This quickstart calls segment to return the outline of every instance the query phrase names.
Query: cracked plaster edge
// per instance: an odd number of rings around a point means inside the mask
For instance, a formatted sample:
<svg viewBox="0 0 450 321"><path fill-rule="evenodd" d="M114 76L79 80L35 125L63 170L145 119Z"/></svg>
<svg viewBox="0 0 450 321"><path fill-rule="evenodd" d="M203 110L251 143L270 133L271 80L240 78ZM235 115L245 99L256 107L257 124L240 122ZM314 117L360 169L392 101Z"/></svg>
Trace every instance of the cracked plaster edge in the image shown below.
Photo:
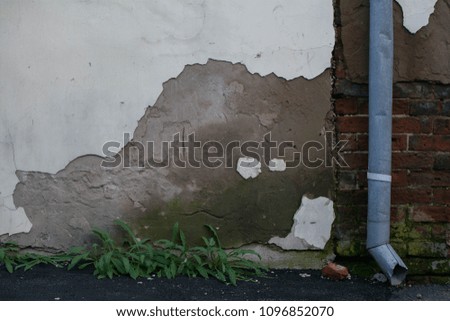
<svg viewBox="0 0 450 321"><path fill-rule="evenodd" d="M177 80L178 77L184 72L187 67L206 66L210 61L215 62L220 62L229 63L233 65L240 65L244 67L249 74L263 78L273 76L286 82L294 81L300 79L307 81L313 81L321 76L333 67L330 65L326 67L318 74L310 78L306 77L303 75L299 75L295 77L287 78L279 75L275 72L272 72L264 74L256 71L250 71L247 65L242 61L222 60L224 59L207 58L205 62L187 63L176 76L172 76L160 84L160 92L152 104L148 104L148 106L144 108L142 115L136 120L136 127L128 132L129 136L129 140L120 142L122 144L118 148L119 150L112 157L120 153L122 150L128 143L133 142L135 132L139 125L139 122L145 118L145 114L148 108L152 108L163 92L166 85L171 81ZM13 155L13 159L16 171L46 174L55 176L66 170L70 165L81 158L88 157L97 157L101 159L107 159L107 156L98 154L93 152L89 152L77 156L66 162L64 166L56 170L52 171L30 170L18 168L16 164L15 155ZM14 149L13 143L6 142L7 144L11 144ZM11 136L8 128L8 135ZM264 125L259 121L262 127ZM279 159L273 159L274 161ZM283 171L282 169L277 171Z"/></svg>

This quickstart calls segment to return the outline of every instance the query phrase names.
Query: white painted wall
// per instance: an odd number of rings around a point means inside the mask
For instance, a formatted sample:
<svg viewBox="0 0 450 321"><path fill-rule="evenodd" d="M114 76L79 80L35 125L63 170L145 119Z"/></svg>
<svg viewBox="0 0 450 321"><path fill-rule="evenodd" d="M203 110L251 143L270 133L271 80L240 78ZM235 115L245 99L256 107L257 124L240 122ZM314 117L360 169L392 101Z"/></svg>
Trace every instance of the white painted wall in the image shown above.
<svg viewBox="0 0 450 321"><path fill-rule="evenodd" d="M187 64L206 63L209 58L245 64L250 72L265 75L272 73L287 79L299 77L314 78L329 67L334 43L333 14L332 0L156 0L140 1L118 0L39 0L1 0L0 5L0 149L0 234L26 232L32 227L22 209L15 209L12 196L17 180L14 170L37 171L54 173L62 169L74 158L88 154L100 154L103 143L109 140L121 141L124 132L133 132L146 107L153 104L162 90L162 83L178 75Z"/></svg>

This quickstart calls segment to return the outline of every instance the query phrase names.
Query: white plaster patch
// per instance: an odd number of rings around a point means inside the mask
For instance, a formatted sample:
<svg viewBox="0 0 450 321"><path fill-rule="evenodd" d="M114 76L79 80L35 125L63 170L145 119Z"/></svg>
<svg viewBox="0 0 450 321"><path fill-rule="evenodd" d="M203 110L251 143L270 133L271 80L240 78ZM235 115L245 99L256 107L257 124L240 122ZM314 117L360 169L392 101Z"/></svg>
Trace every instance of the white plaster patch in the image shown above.
<svg viewBox="0 0 450 321"><path fill-rule="evenodd" d="M430 15L434 12L434 7L437 1L438 0L396 0L402 8L403 14L403 23L404 27L412 33L416 33L420 29L428 24Z"/></svg>
<svg viewBox="0 0 450 321"><path fill-rule="evenodd" d="M238 159L236 171L245 179L252 178L256 178L261 172L261 163L257 160L255 158L249 157L242 157Z"/></svg>
<svg viewBox="0 0 450 321"><path fill-rule="evenodd" d="M2 0L0 4L0 117L0 198L11 196L18 181L14 174L16 170L56 173L80 155L102 155L102 145L108 141L122 142L123 132L133 133L147 106L153 105L160 94L165 81L180 74L186 65L206 63L209 58L245 64L250 72L265 75L273 73L288 80L302 76L309 79L316 77L329 67L334 43L333 12L332 0L190 0L159 0L137 1L117 0L77 1L70 0L50 1ZM14 232L28 232L28 226L21 210L0 210L1 222L11 221L14 214L23 221ZM15 150L13 163L11 149L13 145ZM2 227L0 231L13 231L7 227Z"/></svg>
<svg viewBox="0 0 450 321"><path fill-rule="evenodd" d="M290 233L284 238L278 237L274 237L269 240L269 244L274 244L286 250L296 250L319 249L323 250L331 235L331 229L335 216L333 206L333 201L325 197L319 197L315 199L310 199L303 195L301 205L294 216L294 223Z"/></svg>
<svg viewBox="0 0 450 321"><path fill-rule="evenodd" d="M269 161L269 170L275 172L281 172L286 170L286 163L283 159L279 159L275 158Z"/></svg>

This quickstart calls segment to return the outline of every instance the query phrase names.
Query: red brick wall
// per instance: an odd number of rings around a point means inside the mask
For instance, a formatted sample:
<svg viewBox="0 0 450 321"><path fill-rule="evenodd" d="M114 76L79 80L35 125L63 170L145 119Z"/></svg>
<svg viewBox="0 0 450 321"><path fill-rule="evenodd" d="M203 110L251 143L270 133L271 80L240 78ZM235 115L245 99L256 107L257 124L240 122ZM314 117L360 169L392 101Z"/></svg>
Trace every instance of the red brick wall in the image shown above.
<svg viewBox="0 0 450 321"><path fill-rule="evenodd" d="M444 275L450 274L449 262L450 250L450 85L424 81L412 81L394 83L392 158L392 191L391 236L392 244L409 266L411 274ZM349 168L336 168L336 206L337 218L335 226L336 253L341 256L352 257L366 257L365 246L367 207L368 113L368 85L352 82L347 75L347 68L340 33L339 9L336 18L337 43L334 54L334 73L335 79L333 96L336 119L336 136L342 140L348 140L345 150L344 159L348 162Z"/></svg>

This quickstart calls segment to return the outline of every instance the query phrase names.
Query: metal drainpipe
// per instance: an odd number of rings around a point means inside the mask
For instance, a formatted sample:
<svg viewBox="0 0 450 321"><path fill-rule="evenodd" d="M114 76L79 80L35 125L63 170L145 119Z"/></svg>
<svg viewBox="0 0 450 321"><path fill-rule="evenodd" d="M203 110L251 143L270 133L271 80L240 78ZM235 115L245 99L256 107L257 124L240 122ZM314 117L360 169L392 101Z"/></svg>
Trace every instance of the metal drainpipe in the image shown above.
<svg viewBox="0 0 450 321"><path fill-rule="evenodd" d="M392 108L393 64L393 5L392 0L376 0L370 2L370 35L369 70L369 147L368 182L368 209L367 232L367 249L376 261L392 285L398 285L404 280L408 269L404 263L389 243L390 233L391 180L391 168Z"/></svg>

